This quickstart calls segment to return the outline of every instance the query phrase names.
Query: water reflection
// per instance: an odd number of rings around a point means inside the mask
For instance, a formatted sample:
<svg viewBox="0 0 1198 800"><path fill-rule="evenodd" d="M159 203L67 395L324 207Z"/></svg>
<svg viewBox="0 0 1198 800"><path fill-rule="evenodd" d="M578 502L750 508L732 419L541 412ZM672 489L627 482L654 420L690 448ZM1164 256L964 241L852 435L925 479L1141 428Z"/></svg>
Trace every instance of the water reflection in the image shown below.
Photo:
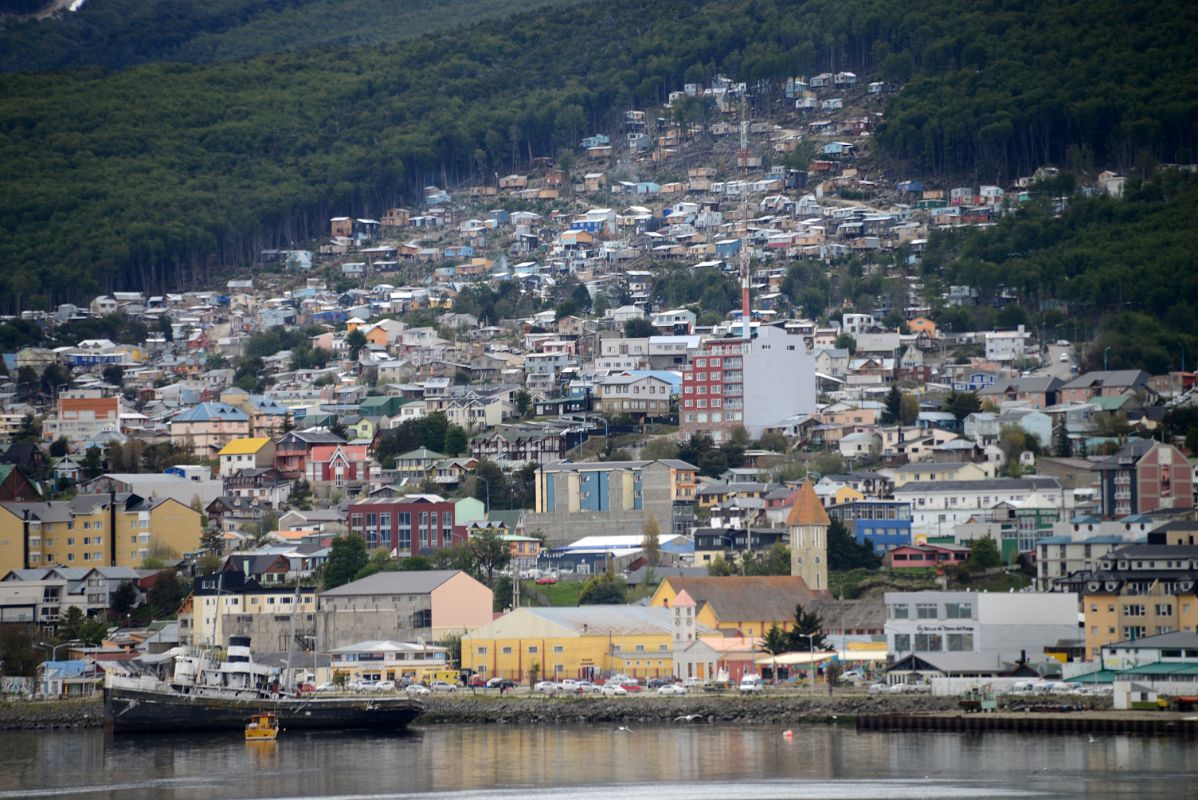
<svg viewBox="0 0 1198 800"><path fill-rule="evenodd" d="M858 735L849 727L796 727L793 740L781 736L782 728L648 727L622 732L614 724L582 727L430 726L397 736L344 733L284 733L276 743L245 744L239 731L226 734L106 738L99 731L0 733L0 798L46 797L207 799L316 797L367 798L421 796L422 800L519 797L603 798L669 800L673 798L895 798L1018 797L1172 798L1198 776L1187 771L1188 746L1182 740L1109 737L1090 743L1086 737L899 733Z"/></svg>

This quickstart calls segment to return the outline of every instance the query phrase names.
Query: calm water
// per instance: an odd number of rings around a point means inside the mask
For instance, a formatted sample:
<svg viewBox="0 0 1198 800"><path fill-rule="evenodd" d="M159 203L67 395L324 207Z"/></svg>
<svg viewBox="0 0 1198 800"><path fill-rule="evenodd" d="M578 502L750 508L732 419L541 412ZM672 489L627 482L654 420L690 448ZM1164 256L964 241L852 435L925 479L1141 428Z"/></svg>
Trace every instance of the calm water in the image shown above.
<svg viewBox="0 0 1198 800"><path fill-rule="evenodd" d="M284 734L276 744L246 744L237 733L210 736L140 736L108 738L99 732L0 733L0 798L74 797L135 799L316 798L355 800L398 798L473 800L544 798L551 800L728 800L914 798L920 799L1037 797L1166 798L1190 797L1198 790L1198 764L1189 766L1198 747L1179 740L1106 737L1090 743L1087 737L929 734L857 734L849 727L798 727L792 741L781 736L781 728L647 727L621 733L615 726L541 728L428 726L401 736L320 733Z"/></svg>

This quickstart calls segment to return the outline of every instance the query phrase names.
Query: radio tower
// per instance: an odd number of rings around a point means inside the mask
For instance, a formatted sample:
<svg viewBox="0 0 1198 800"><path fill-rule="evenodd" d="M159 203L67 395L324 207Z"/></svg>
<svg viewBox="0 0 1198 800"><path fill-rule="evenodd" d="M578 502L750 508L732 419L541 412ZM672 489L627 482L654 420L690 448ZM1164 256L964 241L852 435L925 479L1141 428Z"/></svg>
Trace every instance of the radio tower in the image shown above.
<svg viewBox="0 0 1198 800"><path fill-rule="evenodd" d="M741 242L740 255L742 318L742 333L747 345L751 340L750 281L750 259L748 247L749 234L748 191L747 187L748 183L749 148L748 144L749 122L746 106L747 85L740 98L740 146L739 155L742 183L741 188L741 215L744 227L744 234Z"/></svg>

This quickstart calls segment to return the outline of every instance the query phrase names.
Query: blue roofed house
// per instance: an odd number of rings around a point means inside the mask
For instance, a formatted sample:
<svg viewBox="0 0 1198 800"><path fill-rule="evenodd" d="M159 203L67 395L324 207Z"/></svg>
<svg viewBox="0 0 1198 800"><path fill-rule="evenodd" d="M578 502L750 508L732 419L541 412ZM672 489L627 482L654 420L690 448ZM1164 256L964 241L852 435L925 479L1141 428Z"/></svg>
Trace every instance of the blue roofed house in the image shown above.
<svg viewBox="0 0 1198 800"><path fill-rule="evenodd" d="M102 674L95 666L81 660L46 661L37 666L36 690L39 696L46 698L89 696L95 694L102 681Z"/></svg>
<svg viewBox="0 0 1198 800"><path fill-rule="evenodd" d="M251 418L238 407L227 403L204 402L184 411L172 419L169 424L172 444L190 449L193 454L202 458L211 458L234 438L249 437L251 432Z"/></svg>

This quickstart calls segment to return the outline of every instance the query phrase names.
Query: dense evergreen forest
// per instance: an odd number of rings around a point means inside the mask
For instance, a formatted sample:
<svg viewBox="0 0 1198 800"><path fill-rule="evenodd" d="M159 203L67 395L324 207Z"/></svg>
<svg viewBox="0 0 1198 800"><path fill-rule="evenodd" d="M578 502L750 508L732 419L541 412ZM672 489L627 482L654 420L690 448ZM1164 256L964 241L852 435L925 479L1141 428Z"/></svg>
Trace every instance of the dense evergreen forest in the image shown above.
<svg viewBox="0 0 1198 800"><path fill-rule="evenodd" d="M117 69L143 63L167 61L196 63L244 58L268 53L334 45L380 44L443 31L536 8L570 3L577 0L316 0L204 0L198 3L175 0L89 0L77 11L53 20L11 20L0 24L0 71L35 71L91 66ZM0 12L8 8L26 13L45 5L44 0L0 0Z"/></svg>
<svg viewBox="0 0 1198 800"><path fill-rule="evenodd" d="M1088 368L1102 368L1104 353L1111 368L1143 368L1156 373L1179 367L1183 347L1191 369L1198 358L1198 225L1198 176L1181 170L1161 170L1149 181L1130 185L1123 200L1100 197L1086 199L1074 198L1064 212L1058 215L1051 200L1033 202L1016 215L1007 216L991 229L965 229L933 235L921 266L933 295L949 284L968 284L979 291L979 306L951 311L942 320L957 330L984 329L997 322L1023 322L1030 327L1074 340L1078 331L1097 334L1085 357ZM997 319L1003 305L1010 309L1007 320ZM1067 303L1068 316L1055 307ZM1087 330L1092 321L1098 322L1097 330Z"/></svg>
<svg viewBox="0 0 1198 800"><path fill-rule="evenodd" d="M448 183L520 169L534 156L558 154L594 130L606 130L624 109L655 106L684 81L705 80L720 72L748 81L845 68L900 84L877 138L892 177L921 176L999 182L1047 163L1132 169L1160 161L1192 161L1198 146L1198 49L1193 47L1198 5L1181 2L979 0L966 6L941 0L911 6L880 0L615 1L524 13L505 21L384 45L278 53L213 64L148 63L114 71L97 68L0 76L0 294L0 311L83 298L97 290L177 288L211 279L226 266L250 261L259 248L318 237L331 213L375 213L433 183ZM80 61L101 64L102 36ZM148 50L169 58L168 34Z"/></svg>

